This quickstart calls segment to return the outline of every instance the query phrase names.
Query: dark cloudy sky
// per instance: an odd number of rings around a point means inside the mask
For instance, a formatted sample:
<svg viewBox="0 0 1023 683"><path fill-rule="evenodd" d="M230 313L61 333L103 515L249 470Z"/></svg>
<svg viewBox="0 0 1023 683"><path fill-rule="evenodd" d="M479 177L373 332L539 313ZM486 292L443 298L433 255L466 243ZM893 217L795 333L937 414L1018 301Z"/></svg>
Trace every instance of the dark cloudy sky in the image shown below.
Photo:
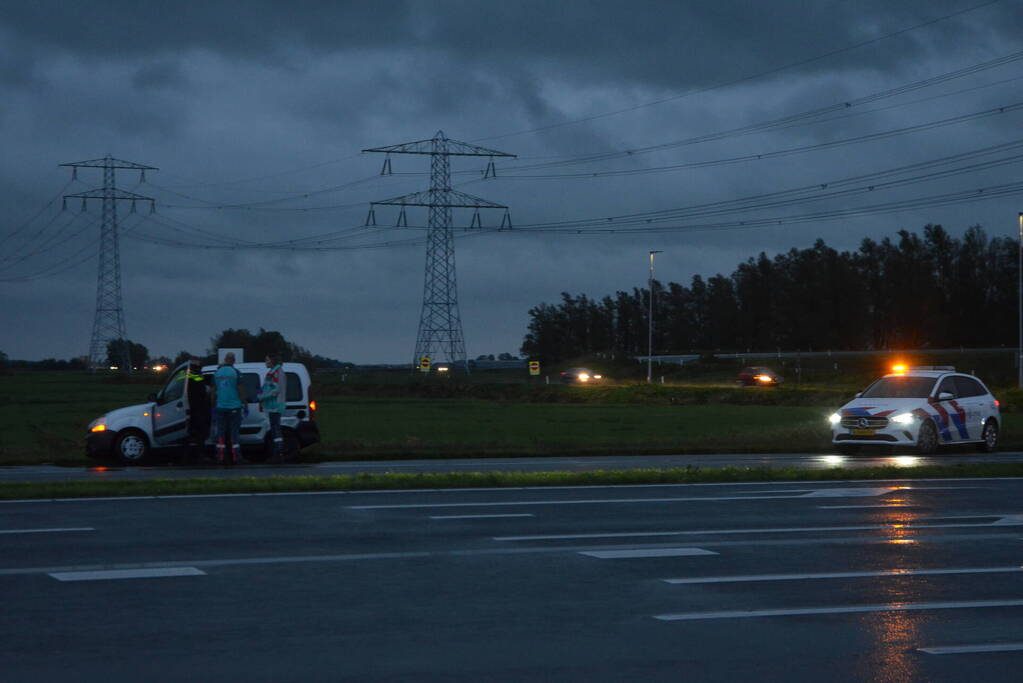
<svg viewBox="0 0 1023 683"><path fill-rule="evenodd" d="M428 157L395 156L392 176L378 176L383 158L359 150L433 137L434 132L519 155L498 163L498 179L481 180L484 159L453 160L455 186L509 207L515 226L612 217L744 198L865 175L867 184L882 171L995 147L991 153L896 176L921 180L901 187L776 207L755 203L744 212L660 223L679 227L836 211L1022 182L1021 164L1012 160L1023 126L1023 60L1015 59L899 95L864 101L870 96L1023 51L1023 2L970 0L735 0L342 2L63 2L0 0L0 239L0 350L15 358L72 357L88 351L95 301L99 204L77 219L78 201L60 215L60 193L78 193L102 184L98 170L83 170L74 184L61 164L106 155L158 167L141 186L136 173L120 172L118 186L157 199L157 216L122 213L121 265L128 336L160 354L205 350L213 333L228 327L275 329L318 354L356 362L399 362L411 359L422 298L424 247L410 246L342 250L208 249L196 245L278 242L360 227L370 202L428 188ZM810 246L819 236L838 249L938 222L956 234L977 223L993 235L1013 235L1023 196L1010 189L1002 197L755 228L622 234L491 232L461 236L456 243L460 303L468 355L519 351L531 307L567 291L598 296L646 284L648 250L658 249L657 278L683 282L731 269L750 256ZM854 105L761 132L625 155L616 154L766 122L846 102ZM419 237L423 230L392 227L397 214L381 207L378 232L353 231L319 246L348 247ZM812 146L906 128L901 134L758 160L681 166ZM938 178L917 178L938 169L965 171ZM967 171L966 166L1001 159L1007 163ZM409 210L409 225L424 225L427 217ZM471 215L455 212L456 225L468 225ZM501 222L497 212L483 217L487 226ZM606 152L604 160L568 163ZM655 173L620 174L669 166Z"/></svg>

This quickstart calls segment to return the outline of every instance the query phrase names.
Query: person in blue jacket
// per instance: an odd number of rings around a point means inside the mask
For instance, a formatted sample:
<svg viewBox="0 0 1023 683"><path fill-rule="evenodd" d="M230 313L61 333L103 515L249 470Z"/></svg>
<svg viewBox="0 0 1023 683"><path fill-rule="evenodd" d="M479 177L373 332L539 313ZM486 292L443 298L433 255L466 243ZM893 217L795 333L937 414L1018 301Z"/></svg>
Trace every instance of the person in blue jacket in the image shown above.
<svg viewBox="0 0 1023 683"><path fill-rule="evenodd" d="M283 462L284 457L283 446L283 436L281 428L281 418L285 411L287 379L281 364L280 354L268 354L264 360L268 369L258 398L260 402L260 410L267 414L269 422L272 441L272 452L270 461L274 463Z"/></svg>
<svg viewBox="0 0 1023 683"><path fill-rule="evenodd" d="M217 459L220 464L226 464L226 442L229 441L231 446L231 464L240 464L242 459L239 439L241 420L246 407L247 398L240 372L234 367L235 355L230 352L225 355L223 364L219 366L214 375L214 381L212 389L212 401L215 407L217 438L216 451Z"/></svg>

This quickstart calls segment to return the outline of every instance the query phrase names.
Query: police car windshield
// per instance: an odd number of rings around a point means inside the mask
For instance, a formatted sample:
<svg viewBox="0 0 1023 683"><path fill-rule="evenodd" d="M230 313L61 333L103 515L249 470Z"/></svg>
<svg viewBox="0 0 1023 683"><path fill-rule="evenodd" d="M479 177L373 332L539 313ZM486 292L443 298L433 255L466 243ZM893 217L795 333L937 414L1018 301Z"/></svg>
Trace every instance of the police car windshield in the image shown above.
<svg viewBox="0 0 1023 683"><path fill-rule="evenodd" d="M935 378L925 377L899 376L885 377L877 381L861 394L861 398L925 398L930 395L935 383Z"/></svg>

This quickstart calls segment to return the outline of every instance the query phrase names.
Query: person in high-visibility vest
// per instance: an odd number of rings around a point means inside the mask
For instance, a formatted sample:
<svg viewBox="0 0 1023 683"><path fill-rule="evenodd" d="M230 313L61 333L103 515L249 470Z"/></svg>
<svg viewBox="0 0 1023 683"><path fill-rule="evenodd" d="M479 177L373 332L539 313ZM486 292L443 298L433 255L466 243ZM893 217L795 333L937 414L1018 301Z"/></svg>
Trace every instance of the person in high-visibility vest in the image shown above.
<svg viewBox="0 0 1023 683"><path fill-rule="evenodd" d="M201 365L198 358L190 358L188 367L184 370L186 383L189 414L188 415L188 434L187 439L185 461L192 463L202 463L205 459L205 443L209 435L211 423L211 416L209 392L209 383L201 373Z"/></svg>

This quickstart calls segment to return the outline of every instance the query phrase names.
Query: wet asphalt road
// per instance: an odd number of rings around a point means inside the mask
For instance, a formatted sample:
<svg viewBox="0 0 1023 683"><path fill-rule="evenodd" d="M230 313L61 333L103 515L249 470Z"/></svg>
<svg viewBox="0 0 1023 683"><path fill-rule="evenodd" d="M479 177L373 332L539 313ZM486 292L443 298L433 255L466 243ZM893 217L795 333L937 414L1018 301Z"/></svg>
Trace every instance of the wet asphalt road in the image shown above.
<svg viewBox="0 0 1023 683"><path fill-rule="evenodd" d="M94 467L16 466L0 467L0 481L134 480L156 478L317 475L394 472L494 472L565 471L576 472L604 469L625 470L632 469L702 467L793 467L811 469L838 467L871 467L892 465L903 467L922 465L990 462L995 463L1023 462L1023 452L1007 452L984 454L961 450L924 457L908 455L867 455L845 456L833 454L733 454L519 458L450 459L337 462L275 466L256 464L233 467L164 465L148 467Z"/></svg>
<svg viewBox="0 0 1023 683"><path fill-rule="evenodd" d="M5 610L0 625L0 668L5 682L52 680L439 681L1018 681L1023 652L1023 479L731 484L409 491L14 502L0 503L0 588Z"/></svg>

